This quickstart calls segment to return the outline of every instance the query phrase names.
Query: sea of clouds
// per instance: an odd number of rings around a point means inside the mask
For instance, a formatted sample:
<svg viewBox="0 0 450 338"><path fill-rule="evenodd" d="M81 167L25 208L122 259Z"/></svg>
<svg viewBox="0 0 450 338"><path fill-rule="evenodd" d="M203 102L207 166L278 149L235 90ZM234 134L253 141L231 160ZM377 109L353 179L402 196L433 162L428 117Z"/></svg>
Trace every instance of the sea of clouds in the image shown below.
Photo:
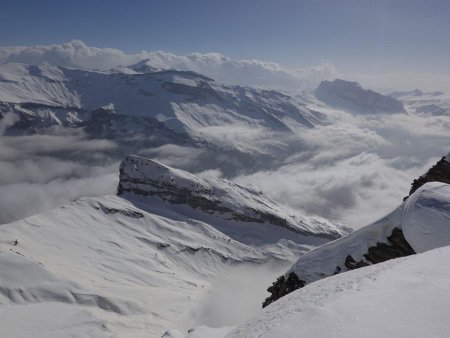
<svg viewBox="0 0 450 338"><path fill-rule="evenodd" d="M207 131L229 143L237 142L248 151L264 151L260 145L276 147L292 146L292 155L276 165L276 169L245 173L233 178L236 182L256 185L266 194L291 208L347 223L357 228L377 219L396 207L408 193L412 180L425 172L434 162L450 151L450 122L447 116L429 116L413 114L397 114L369 118L341 112L328 112L330 123L304 131L293 139L270 133L262 129L241 130L222 128ZM8 125L14 122L14 116L6 115L0 122L0 223L5 223L60 206L82 196L96 196L115 193L118 181L118 166L120 159L114 155L119 145L111 140L97 140L88 138L81 130L50 129L49 135L1 136ZM164 52L143 52L131 55L116 49L90 47L77 40L62 45L23 47L0 47L0 62L19 62L105 70L149 59L154 67L194 70L225 82L292 89L312 89L321 80L334 79L339 73L331 64L323 64L307 69L287 70L274 63L255 60L237 61L216 53L198 54L179 56ZM141 153L176 167L199 169L194 163L202 154L201 150L170 145L153 149L143 149ZM216 177L224 176L219 167L203 174ZM399 89L404 89L393 79L387 86ZM415 87L425 82L415 82L412 74L408 85ZM382 81L388 81L389 77L385 76Z"/></svg>
<svg viewBox="0 0 450 338"><path fill-rule="evenodd" d="M0 224L16 220L63 205L83 196L96 196L115 193L118 181L117 169L118 165L117 160L111 157L110 151L116 147L115 142L104 140L88 140L82 131L56 129L48 135L0 136Z"/></svg>

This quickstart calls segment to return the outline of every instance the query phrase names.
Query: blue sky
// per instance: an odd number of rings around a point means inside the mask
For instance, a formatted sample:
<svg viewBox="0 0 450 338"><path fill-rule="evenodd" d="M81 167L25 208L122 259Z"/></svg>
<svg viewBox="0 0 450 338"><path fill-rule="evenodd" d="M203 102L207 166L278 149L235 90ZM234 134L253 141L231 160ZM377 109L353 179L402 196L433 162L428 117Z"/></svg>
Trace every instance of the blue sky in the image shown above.
<svg viewBox="0 0 450 338"><path fill-rule="evenodd" d="M367 1L363 0L347 1L311 1L271 0L183 1L167 0L163 1L83 0L21 0L5 1L1 3L0 20L0 42L1 46L48 44L67 42L73 39L82 39L86 44L101 47L115 47L130 53L146 50L162 50L182 54L215 51L236 59L246 59L253 58L277 62L287 67L302 67L326 61L331 62L344 72L366 73L371 74L399 71L412 71L434 73L450 73L450 1L417 0Z"/></svg>

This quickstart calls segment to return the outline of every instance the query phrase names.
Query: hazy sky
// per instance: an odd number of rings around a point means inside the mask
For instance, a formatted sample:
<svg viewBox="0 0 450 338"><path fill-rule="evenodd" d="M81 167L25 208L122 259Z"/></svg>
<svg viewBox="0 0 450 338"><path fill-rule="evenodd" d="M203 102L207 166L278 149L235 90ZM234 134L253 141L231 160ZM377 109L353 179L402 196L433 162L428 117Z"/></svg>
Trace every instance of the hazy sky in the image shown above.
<svg viewBox="0 0 450 338"><path fill-rule="evenodd" d="M278 62L286 67L304 67L324 61L330 62L343 72L373 74L408 71L449 74L450 36L450 1L416 0L369 1L361 0L349 1L239 0L215 1L209 0L187 1L163 0L159 1L143 0L128 1L118 0L16 0L2 2L0 14L0 42L1 46L48 44L67 42L73 39L81 39L89 45L118 48L130 53L146 50L162 50L182 54L193 52L219 52L235 59L258 59Z"/></svg>

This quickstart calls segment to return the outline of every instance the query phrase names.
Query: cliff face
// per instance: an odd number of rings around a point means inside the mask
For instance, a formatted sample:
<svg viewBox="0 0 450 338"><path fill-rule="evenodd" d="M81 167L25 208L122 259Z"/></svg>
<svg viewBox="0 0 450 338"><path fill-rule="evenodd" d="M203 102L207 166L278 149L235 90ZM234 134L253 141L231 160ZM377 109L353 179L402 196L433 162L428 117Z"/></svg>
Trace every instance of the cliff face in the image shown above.
<svg viewBox="0 0 450 338"><path fill-rule="evenodd" d="M319 218L305 216L288 212L275 202L266 197L259 191L252 187L242 186L223 179L214 179L201 177L178 169L172 168L152 160L136 156L129 156L120 165L120 180L118 188L118 195L129 193L142 196L153 196L173 204L185 204L192 208L217 217L227 220L242 222L263 223L281 227L305 236L313 236L331 239L337 238L347 233L348 229L342 226L337 226Z"/></svg>

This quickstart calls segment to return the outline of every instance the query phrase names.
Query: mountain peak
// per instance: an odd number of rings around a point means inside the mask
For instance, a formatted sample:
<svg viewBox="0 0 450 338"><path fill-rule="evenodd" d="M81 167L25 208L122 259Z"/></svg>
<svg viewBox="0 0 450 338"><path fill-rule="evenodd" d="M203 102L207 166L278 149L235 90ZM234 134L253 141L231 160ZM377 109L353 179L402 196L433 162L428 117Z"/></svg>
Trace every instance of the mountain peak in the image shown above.
<svg viewBox="0 0 450 338"><path fill-rule="evenodd" d="M400 113L404 113L405 111L402 103L391 97L383 95L374 91L363 89L358 82L352 82L340 79L336 79L333 81L322 81L318 87L314 92L315 96L320 100L333 107L354 113L365 114Z"/></svg>
<svg viewBox="0 0 450 338"><path fill-rule="evenodd" d="M354 81L349 81L341 79L336 79L332 81L321 81L321 84L318 86L323 85L324 85L328 83L336 87L347 88L349 89L353 89L357 88L362 89L361 85L358 82Z"/></svg>
<svg viewBox="0 0 450 338"><path fill-rule="evenodd" d="M145 59L137 63L127 66L127 68L131 69L136 72L141 73L151 73L163 70L163 68L160 68L153 66L150 59Z"/></svg>

